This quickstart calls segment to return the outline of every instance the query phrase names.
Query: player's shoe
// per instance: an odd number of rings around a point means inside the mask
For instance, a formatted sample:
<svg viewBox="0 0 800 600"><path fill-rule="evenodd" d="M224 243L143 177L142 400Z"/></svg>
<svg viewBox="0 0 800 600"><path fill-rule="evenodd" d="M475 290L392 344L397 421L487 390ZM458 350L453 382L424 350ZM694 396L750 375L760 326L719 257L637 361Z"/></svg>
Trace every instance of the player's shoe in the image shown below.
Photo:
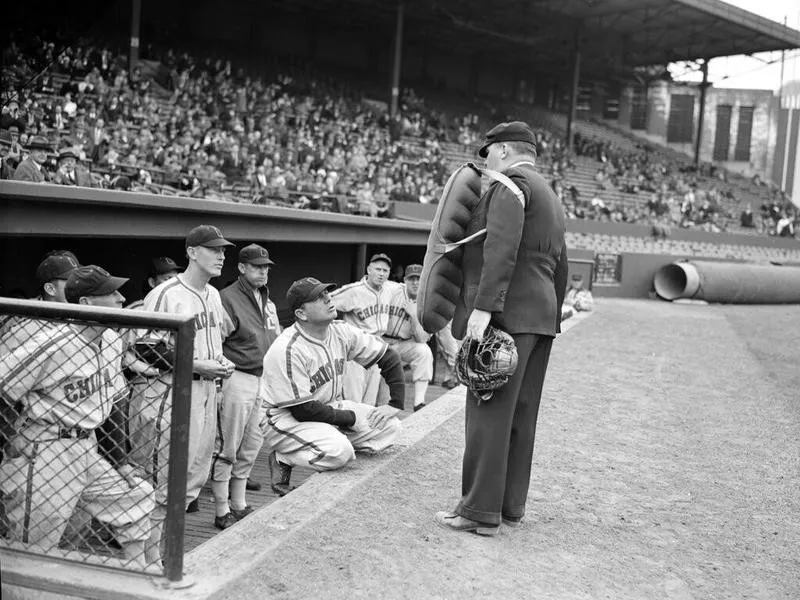
<svg viewBox="0 0 800 600"><path fill-rule="evenodd" d="M186 509L186 513L194 513L199 512L199 498L198 500L197 498L190 502Z"/></svg>
<svg viewBox="0 0 800 600"><path fill-rule="evenodd" d="M238 520L242 519L253 512L255 510L249 505L244 508L240 510L235 509L230 507L230 513Z"/></svg>
<svg viewBox="0 0 800 600"><path fill-rule="evenodd" d="M454 388L458 386L460 384L454 379L449 378L442 381L441 386L442 387L449 390Z"/></svg>
<svg viewBox="0 0 800 600"><path fill-rule="evenodd" d="M296 488L290 484L292 470L292 466L279 462L274 451L269 455L268 466L269 464L271 489L280 497L284 496Z"/></svg>
<svg viewBox="0 0 800 600"><path fill-rule="evenodd" d="M261 483L260 483L249 478L248 477L246 484L246 489L250 491L257 491L261 490L262 487Z"/></svg>
<svg viewBox="0 0 800 600"><path fill-rule="evenodd" d="M435 521L441 527L455 531L462 531L473 532L482 536L493 536L499 532L499 525L494 525L471 520L463 517L452 512L444 511L436 512Z"/></svg>
<svg viewBox="0 0 800 600"><path fill-rule="evenodd" d="M217 516L214 520L214 526L219 529L223 530L228 528L235 524L238 520L231 510L225 515L221 517Z"/></svg>
<svg viewBox="0 0 800 600"><path fill-rule="evenodd" d="M424 402L414 406L413 408L413 412L416 412L426 407L428 405Z"/></svg>

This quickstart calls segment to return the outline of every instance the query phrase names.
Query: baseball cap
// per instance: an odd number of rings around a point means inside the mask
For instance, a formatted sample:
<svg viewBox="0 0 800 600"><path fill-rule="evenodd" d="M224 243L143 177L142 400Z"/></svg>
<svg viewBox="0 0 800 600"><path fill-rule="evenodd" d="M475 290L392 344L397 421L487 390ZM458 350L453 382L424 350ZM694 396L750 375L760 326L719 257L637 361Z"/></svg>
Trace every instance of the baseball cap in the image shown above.
<svg viewBox="0 0 800 600"><path fill-rule="evenodd" d="M392 261L389 256L383 253L379 253L372 256L369 262L369 264L379 261L383 261L387 263L391 268L392 264Z"/></svg>
<svg viewBox="0 0 800 600"><path fill-rule="evenodd" d="M257 265L272 265L275 263L269 259L269 251L257 244L251 244L239 250L239 262Z"/></svg>
<svg viewBox="0 0 800 600"><path fill-rule="evenodd" d="M420 277L423 269L422 265L417 264L407 265L405 272L404 278L408 279L412 277Z"/></svg>
<svg viewBox="0 0 800 600"><path fill-rule="evenodd" d="M293 282L286 293L286 298L291 310L294 311L305 303L318 299L323 292L332 290L338 286L333 283L323 283L312 277L306 277Z"/></svg>
<svg viewBox="0 0 800 600"><path fill-rule="evenodd" d="M185 242L186 247L198 246L211 247L234 246L234 244L226 240L223 236L219 228L211 225L201 225L192 229L187 236Z"/></svg>
<svg viewBox="0 0 800 600"><path fill-rule="evenodd" d="M128 278L124 278L112 276L104 269L95 265L89 265L75 268L70 274L64 290L65 296L68 302L76 303L80 297L87 296L101 296L109 294L117 290L128 281Z"/></svg>
<svg viewBox="0 0 800 600"><path fill-rule="evenodd" d="M162 256L153 259L151 265L151 275L155 276L173 272L178 272L183 269L172 259L168 257Z"/></svg>
<svg viewBox="0 0 800 600"><path fill-rule="evenodd" d="M71 272L80 266L75 256L71 253L65 253L63 254L56 254L50 255L43 259L37 268L36 273L36 279L43 284L56 279L62 279L66 280Z"/></svg>
<svg viewBox="0 0 800 600"><path fill-rule="evenodd" d="M527 124L521 121L515 121L501 123L486 133L484 144L479 148L478 155L483 158L486 158L489 146L495 143L513 141L527 142L535 146L536 139L532 130Z"/></svg>

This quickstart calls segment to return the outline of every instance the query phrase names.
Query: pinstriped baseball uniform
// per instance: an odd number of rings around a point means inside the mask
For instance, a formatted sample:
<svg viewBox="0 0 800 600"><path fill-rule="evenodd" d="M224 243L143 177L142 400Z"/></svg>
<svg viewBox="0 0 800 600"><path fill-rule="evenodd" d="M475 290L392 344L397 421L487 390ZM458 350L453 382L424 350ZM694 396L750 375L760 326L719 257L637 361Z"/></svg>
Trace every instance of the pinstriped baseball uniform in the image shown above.
<svg viewBox="0 0 800 600"><path fill-rule="evenodd" d="M427 343L430 337L421 326L416 316L416 303L409 298L405 284L399 284L390 293L388 299L388 319L384 338L399 354L403 363L409 365L413 381L430 381L433 375L433 354Z"/></svg>
<svg viewBox="0 0 800 600"><path fill-rule="evenodd" d="M157 503L153 518L159 528L166 514L166 497L172 402L172 374L167 374L160 377L134 382L130 408L130 433L133 457L153 477ZM184 282L183 275L179 275L153 288L144 299L143 310L193 316L195 333L193 359L214 359L222 354L222 330L223 310L218 290L207 283L203 291L197 291ZM208 478L214 446L217 410L217 384L211 380L194 380L192 384L188 455L187 504L196 498ZM166 331L150 331L148 337L164 339ZM170 338L170 347L175 346Z"/></svg>
<svg viewBox="0 0 800 600"><path fill-rule="evenodd" d="M332 291L330 295L338 311L343 315L344 321L368 333L379 336L384 336L389 321L390 301L392 293L405 286L391 281L386 281L379 292L369 285L366 276L360 280ZM366 370L357 364L349 363L346 367L344 398L352 401L365 403L373 406L377 403L380 381L380 373L376 367Z"/></svg>
<svg viewBox="0 0 800 600"><path fill-rule="evenodd" d="M50 325L20 346L9 347L7 336L0 345L0 363L5 367L0 379L0 394L13 402L21 402L23 408L16 433L0 468L0 488L4 493L10 539L47 548L56 547L74 509L79 507L98 519L113 526L121 544L146 540L149 532L149 515L153 508L153 488L145 481L132 488L105 458L99 454L94 430L107 420L114 404L127 390L121 371L121 339L115 332L106 330L99 345L90 342L69 324Z"/></svg>
<svg viewBox="0 0 800 600"><path fill-rule="evenodd" d="M343 382L346 362L353 361L365 368L375 365L385 352L388 345L379 338L365 333L347 323L336 321L330 325L327 339L323 342L308 335L296 324L286 329L271 346L264 359L264 370L259 394L265 414L265 420L262 424L266 446L278 453L279 460L287 464L310 467L319 471L339 468L354 458L356 450L380 451L392 444L400 428L400 421L394 417L383 429L377 430L366 424L366 417L372 409L364 404L343 400ZM356 422L351 428L343 429L321 422L297 422L288 407L315 400L338 409L353 410L356 414Z"/></svg>

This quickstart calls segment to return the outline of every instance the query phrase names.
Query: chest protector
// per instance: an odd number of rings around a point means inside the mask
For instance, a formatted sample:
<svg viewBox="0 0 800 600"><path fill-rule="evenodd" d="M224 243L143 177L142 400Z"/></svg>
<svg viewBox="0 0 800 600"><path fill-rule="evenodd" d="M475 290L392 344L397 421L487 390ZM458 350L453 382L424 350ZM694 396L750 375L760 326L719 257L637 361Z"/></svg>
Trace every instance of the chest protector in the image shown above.
<svg viewBox="0 0 800 600"><path fill-rule="evenodd" d="M481 229L468 237L466 233L474 210L481 198L481 176L484 175L508 188L525 207L524 193L505 174L487 169L480 169L472 163L466 163L457 169L449 178L444 188L431 228L421 274L417 305L419 321L426 332L432 334L444 328L453 318L457 304L463 303L462 294L463 276L461 267L463 254L462 245L469 243L479 243L485 238L486 228Z"/></svg>

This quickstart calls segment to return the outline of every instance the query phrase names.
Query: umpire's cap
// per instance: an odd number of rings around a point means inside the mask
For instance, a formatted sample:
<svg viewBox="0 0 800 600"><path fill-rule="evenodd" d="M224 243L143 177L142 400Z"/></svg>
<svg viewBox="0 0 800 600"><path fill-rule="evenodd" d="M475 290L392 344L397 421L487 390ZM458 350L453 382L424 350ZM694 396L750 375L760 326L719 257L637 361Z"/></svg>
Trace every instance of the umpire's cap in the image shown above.
<svg viewBox="0 0 800 600"><path fill-rule="evenodd" d="M113 276L101 267L94 265L89 265L76 268L70 274L64 290L66 300L71 303L77 303L80 298L86 296L102 296L110 294L118 289L127 282L128 278L117 277Z"/></svg>
<svg viewBox="0 0 800 600"><path fill-rule="evenodd" d="M334 283L324 283L312 277L306 277L293 282L286 293L287 302L291 310L294 311L302 306L302 304L316 300L325 292L330 291L338 286Z"/></svg>
<svg viewBox="0 0 800 600"><path fill-rule="evenodd" d="M486 133L484 144L479 148L478 155L483 158L487 158L489 146L495 143L514 141L525 142L531 144L535 147L536 139L532 130L525 122L519 121L501 123Z"/></svg>
<svg viewBox="0 0 800 600"><path fill-rule="evenodd" d="M211 225L199 225L191 230L187 236L185 242L186 248L199 246L210 247L233 246L235 245L224 238L219 228Z"/></svg>

